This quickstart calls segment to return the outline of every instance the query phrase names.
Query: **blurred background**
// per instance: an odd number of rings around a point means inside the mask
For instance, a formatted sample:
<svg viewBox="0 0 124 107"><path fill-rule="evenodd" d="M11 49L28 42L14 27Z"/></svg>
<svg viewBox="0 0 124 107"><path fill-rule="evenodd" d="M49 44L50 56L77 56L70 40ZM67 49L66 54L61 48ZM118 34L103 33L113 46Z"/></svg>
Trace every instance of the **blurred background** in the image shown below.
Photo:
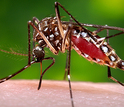
<svg viewBox="0 0 124 107"><path fill-rule="evenodd" d="M34 16L41 20L46 17L53 15L55 16L55 12L54 5L55 0L26 0L24 2L20 1L11 0L0 0L0 49L3 49L8 51L12 50L21 53L27 54L28 39L27 22L33 18ZM124 6L123 8L124 1L122 0L73 0L69 1L60 0L56 0L62 4L80 23L85 23L101 25L106 25L119 27L124 28ZM72 49L71 60L71 80L74 81L79 81L102 82L113 82L112 80L108 79L107 74L107 68L106 66L102 66L88 61L81 56L80 56L73 50ZM19 70L24 67L27 63L29 59L25 56L19 56L0 52L0 78L2 78L11 74ZM43 78L45 79L54 80L63 80L65 69L66 57L66 53L61 53L61 51L58 55L54 55L47 48L45 49L46 53L46 57L54 57L56 61L54 65L46 72ZM37 64L33 64L33 65L16 76L12 79L39 79L40 75L40 65L38 62ZM116 52L120 58L124 59L124 34L117 37L111 38L110 40L110 44L116 51ZM116 69L111 68L112 74L114 77L120 81L124 82L124 73L122 70ZM69 21L69 17L61 8L60 11L61 16L66 16L61 20L68 21ZM51 62L52 61L43 61L43 69L45 69ZM99 33L99 36L104 37L106 36L106 30ZM110 35L117 33L118 31L111 30ZM96 30L93 28L85 27L92 31Z"/></svg>

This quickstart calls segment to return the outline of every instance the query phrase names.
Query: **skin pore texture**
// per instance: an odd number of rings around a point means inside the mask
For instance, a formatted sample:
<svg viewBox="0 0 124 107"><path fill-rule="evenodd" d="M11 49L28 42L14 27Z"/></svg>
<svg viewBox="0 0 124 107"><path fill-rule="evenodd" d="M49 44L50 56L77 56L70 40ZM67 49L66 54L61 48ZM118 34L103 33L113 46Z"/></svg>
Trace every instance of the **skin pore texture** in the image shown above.
<svg viewBox="0 0 124 107"><path fill-rule="evenodd" d="M10 80L0 84L0 106L3 107L71 107L71 103L69 90L68 85L68 81L58 81L44 80L42 81L42 85L40 90L37 90L38 85L39 81L37 80ZM116 83L102 83L82 82L71 82L72 87L73 97L75 107L120 107L124 107L124 87Z"/></svg>

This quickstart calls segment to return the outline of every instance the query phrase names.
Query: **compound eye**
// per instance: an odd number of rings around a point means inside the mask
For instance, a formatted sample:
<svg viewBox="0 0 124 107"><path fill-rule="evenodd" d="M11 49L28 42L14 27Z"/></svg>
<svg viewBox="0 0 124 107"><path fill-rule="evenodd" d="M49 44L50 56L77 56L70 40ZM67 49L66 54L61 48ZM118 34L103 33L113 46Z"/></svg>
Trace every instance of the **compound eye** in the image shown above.
<svg viewBox="0 0 124 107"><path fill-rule="evenodd" d="M38 59L42 59L40 60L44 59L45 53L42 47L38 46L36 46L33 50L33 56Z"/></svg>

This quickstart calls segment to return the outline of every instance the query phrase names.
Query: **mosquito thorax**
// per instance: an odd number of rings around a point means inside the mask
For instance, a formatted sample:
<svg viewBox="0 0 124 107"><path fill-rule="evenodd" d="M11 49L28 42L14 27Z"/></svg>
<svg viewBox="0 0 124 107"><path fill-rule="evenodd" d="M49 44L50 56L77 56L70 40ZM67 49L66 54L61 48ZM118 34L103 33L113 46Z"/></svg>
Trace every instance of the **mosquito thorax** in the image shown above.
<svg viewBox="0 0 124 107"><path fill-rule="evenodd" d="M43 48L39 46L36 46L33 50L33 54L34 58L38 59L36 60L38 61L44 59L45 53Z"/></svg>
<svg viewBox="0 0 124 107"><path fill-rule="evenodd" d="M61 52L62 39L63 39L60 33L60 31L58 27L57 20L57 18L55 17L48 17L46 18L45 18L40 21L39 22L37 25L37 29L45 36L48 41L46 42L49 42L52 46L57 52L58 53L60 49ZM40 34L34 29L33 35L34 37L34 41L38 42L39 46L42 47L46 47L50 48L49 47ZM67 30L68 25L64 24L62 24L63 29L64 33L65 34ZM50 51L52 51L51 48ZM53 53L55 54L54 51Z"/></svg>

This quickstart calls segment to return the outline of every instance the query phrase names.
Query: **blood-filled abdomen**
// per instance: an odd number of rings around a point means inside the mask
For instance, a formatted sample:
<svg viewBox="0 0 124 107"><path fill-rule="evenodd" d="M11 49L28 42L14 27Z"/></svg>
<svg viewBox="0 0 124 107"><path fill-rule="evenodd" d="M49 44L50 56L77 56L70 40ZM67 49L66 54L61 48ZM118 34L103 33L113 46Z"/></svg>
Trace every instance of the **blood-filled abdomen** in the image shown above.
<svg viewBox="0 0 124 107"><path fill-rule="evenodd" d="M80 53L84 53L88 55L92 58L95 58L100 59L104 61L104 60L109 59L107 57L101 49L97 47L91 42L89 42L85 39L81 37L76 38L78 37L74 36L72 36L71 41L72 39L73 44L82 52Z"/></svg>

